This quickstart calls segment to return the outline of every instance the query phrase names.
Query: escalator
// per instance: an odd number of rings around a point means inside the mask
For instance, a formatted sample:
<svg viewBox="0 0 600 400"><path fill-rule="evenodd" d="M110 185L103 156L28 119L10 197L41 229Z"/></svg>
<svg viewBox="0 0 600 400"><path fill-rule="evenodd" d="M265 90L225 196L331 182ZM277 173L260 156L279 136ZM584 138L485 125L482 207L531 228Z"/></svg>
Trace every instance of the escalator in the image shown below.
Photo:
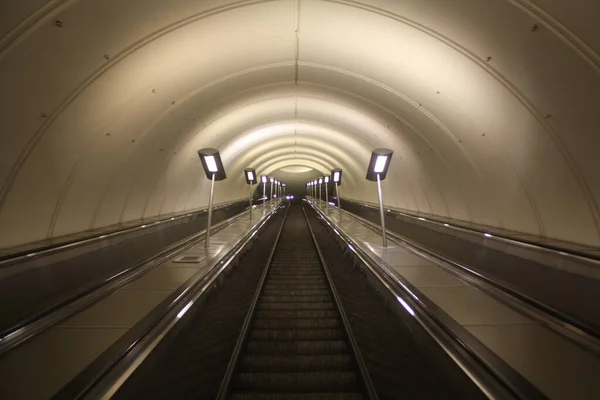
<svg viewBox="0 0 600 400"><path fill-rule="evenodd" d="M439 349L430 348L414 336L418 334L404 323L388 308L359 269L353 268L352 258L342 253L311 210L304 211L301 205L293 204L285 216L279 215L222 285L201 304L194 306L120 388L113 397L119 399L139 398L250 399L401 399L479 399L486 398L458 367Z"/></svg>

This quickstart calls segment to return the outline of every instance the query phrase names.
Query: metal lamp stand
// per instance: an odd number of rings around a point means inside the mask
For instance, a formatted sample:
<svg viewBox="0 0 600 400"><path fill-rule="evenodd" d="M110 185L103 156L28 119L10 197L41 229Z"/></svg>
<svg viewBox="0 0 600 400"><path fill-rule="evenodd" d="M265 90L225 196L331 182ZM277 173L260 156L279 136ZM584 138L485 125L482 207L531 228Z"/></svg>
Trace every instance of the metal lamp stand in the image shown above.
<svg viewBox="0 0 600 400"><path fill-rule="evenodd" d="M382 243L384 248L387 247L387 243L384 213L382 196L382 192L380 176L378 173L377 175L378 194L380 213L381 224L382 234Z"/></svg>

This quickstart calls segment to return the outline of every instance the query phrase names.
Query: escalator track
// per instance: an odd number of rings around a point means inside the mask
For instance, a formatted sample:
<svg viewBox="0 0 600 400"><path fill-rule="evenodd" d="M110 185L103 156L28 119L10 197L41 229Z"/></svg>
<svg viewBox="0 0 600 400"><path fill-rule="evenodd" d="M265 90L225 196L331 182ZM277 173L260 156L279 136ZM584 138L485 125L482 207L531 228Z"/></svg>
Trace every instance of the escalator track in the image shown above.
<svg viewBox="0 0 600 400"><path fill-rule="evenodd" d="M293 203L286 213L280 212L230 275L202 304L194 305L182 319L112 397L122 399L143 398L283 400L294 399L481 399L485 397L456 365L438 348L432 349L415 338L415 332L390 311L359 269L353 267L352 258L341 252L322 224L316 223L314 211Z"/></svg>
<svg viewBox="0 0 600 400"><path fill-rule="evenodd" d="M290 211L266 275L248 317L248 329L242 333L238 342L241 350L234 354L229 373L223 382L220 398L229 398L238 400L273 399L348 399L376 398L367 374L361 367L362 361L352 340L350 329L338 304L339 299L325 269L301 208L293 207Z"/></svg>

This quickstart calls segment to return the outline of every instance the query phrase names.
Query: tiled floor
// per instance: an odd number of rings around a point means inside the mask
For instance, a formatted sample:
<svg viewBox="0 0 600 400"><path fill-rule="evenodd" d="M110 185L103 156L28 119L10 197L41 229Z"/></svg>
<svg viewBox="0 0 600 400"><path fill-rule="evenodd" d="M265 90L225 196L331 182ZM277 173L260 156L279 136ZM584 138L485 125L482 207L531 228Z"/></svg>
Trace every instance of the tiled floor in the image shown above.
<svg viewBox="0 0 600 400"><path fill-rule="evenodd" d="M517 371L535 385L551 399L578 400L600 398L600 357L582 348L570 340L554 332L540 323L502 303L457 277L443 268L421 257L399 243L389 242L387 250L382 247L380 235L359 223L348 214L343 215L341 225L337 225L339 218L339 210L331 208L323 209L332 222L357 242L373 259L409 282L425 296L434 302L445 312L496 353Z"/></svg>
<svg viewBox="0 0 600 400"><path fill-rule="evenodd" d="M170 260L154 268L135 280L86 309L53 327L13 350L0 359L0 399L47 399L132 327L170 294L189 279L195 279L203 275L213 259L218 259L269 213L272 208L260 206L253 210L253 219L251 225L246 213L232 224L212 235L207 258L204 243L200 242L177 256L200 256L200 263L180 263Z"/></svg>

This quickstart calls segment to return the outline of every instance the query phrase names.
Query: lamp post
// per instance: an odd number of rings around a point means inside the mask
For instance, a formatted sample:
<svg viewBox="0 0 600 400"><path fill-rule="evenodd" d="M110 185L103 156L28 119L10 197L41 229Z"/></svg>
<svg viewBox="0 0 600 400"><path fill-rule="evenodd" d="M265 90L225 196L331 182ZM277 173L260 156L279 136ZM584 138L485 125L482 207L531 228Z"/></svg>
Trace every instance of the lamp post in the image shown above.
<svg viewBox="0 0 600 400"><path fill-rule="evenodd" d="M261 182L263 185L263 204L265 203L267 198L266 193L266 184L268 180L268 176L266 175L261 175L260 178L261 178Z"/></svg>
<svg viewBox="0 0 600 400"><path fill-rule="evenodd" d="M206 175L208 179L211 179L211 185L209 201L206 233L205 242L205 253L208 258L208 250L211 228L212 212L214 193L214 189L215 181L218 181L226 179L226 175L219 152L218 150L211 148L205 148L197 151Z"/></svg>
<svg viewBox="0 0 600 400"><path fill-rule="evenodd" d="M382 241L383 247L387 247L387 243L384 214L381 182L386 177L387 173L393 153L393 151L389 149L380 148L373 150L367 172L366 179L368 180L377 182L381 224L382 232Z"/></svg>
<svg viewBox="0 0 600 400"><path fill-rule="evenodd" d="M335 187L337 200L338 204L339 214L340 224L341 222L342 216L340 199L339 192L339 186L341 186L342 176L342 170L340 169L333 169L331 172L331 178L333 182Z"/></svg>
<svg viewBox="0 0 600 400"><path fill-rule="evenodd" d="M244 169L244 174L246 181L246 182L249 186L249 215L250 223L252 220L252 200L253 194L252 185L257 183L257 181L255 169L251 168L248 168Z"/></svg>
<svg viewBox="0 0 600 400"><path fill-rule="evenodd" d="M285 199L286 196L286 184L284 184L286 183L282 184L283 190L283 195Z"/></svg>
<svg viewBox="0 0 600 400"><path fill-rule="evenodd" d="M270 183L270 202L273 198L273 191L274 179L272 176L270 179L269 177Z"/></svg>
<svg viewBox="0 0 600 400"><path fill-rule="evenodd" d="M327 175L323 177L323 178L325 185L325 197L326 207L328 207L328 183L330 179L330 176Z"/></svg>
<svg viewBox="0 0 600 400"><path fill-rule="evenodd" d="M317 196L317 188L318 180L315 179L313 182L313 199L316 200Z"/></svg>
<svg viewBox="0 0 600 400"><path fill-rule="evenodd" d="M319 199L318 197L319 203L321 202L322 194L322 187L323 179L321 176L318 180L319 188Z"/></svg>

